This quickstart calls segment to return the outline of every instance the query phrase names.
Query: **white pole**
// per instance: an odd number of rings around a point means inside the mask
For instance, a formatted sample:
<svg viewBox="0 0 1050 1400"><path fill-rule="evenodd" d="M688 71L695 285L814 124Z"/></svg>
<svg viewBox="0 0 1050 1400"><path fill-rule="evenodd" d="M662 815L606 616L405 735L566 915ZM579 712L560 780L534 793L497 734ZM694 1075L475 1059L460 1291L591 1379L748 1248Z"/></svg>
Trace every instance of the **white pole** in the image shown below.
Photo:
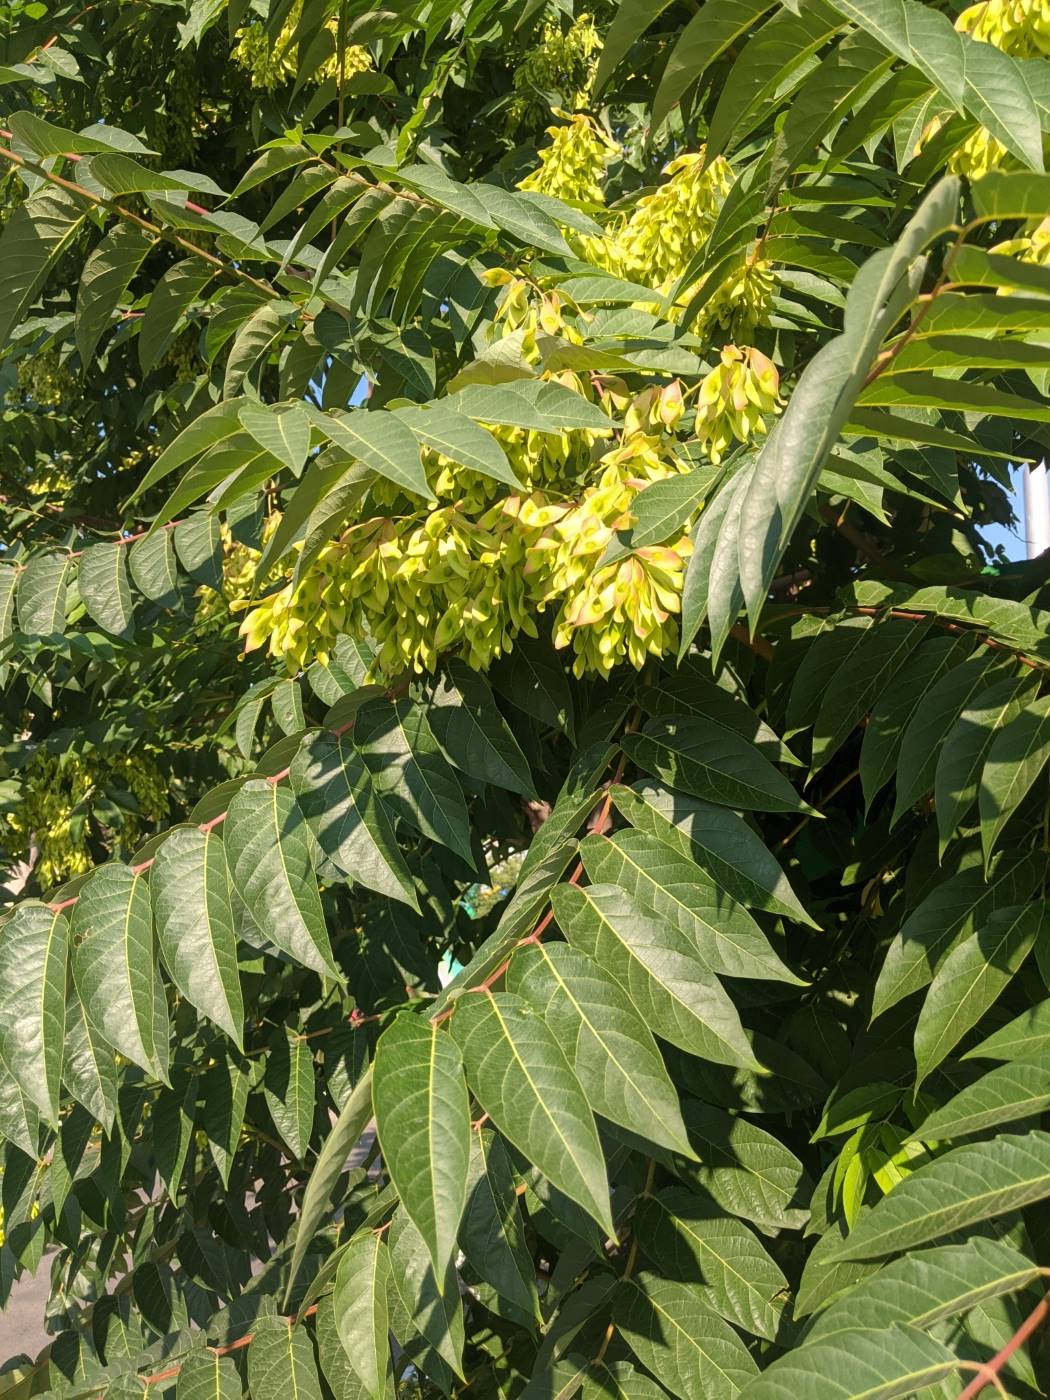
<svg viewBox="0 0 1050 1400"><path fill-rule="evenodd" d="M1047 465L1045 461L1025 469L1024 486L1025 538L1028 558L1033 559L1050 549L1050 491L1048 487Z"/></svg>

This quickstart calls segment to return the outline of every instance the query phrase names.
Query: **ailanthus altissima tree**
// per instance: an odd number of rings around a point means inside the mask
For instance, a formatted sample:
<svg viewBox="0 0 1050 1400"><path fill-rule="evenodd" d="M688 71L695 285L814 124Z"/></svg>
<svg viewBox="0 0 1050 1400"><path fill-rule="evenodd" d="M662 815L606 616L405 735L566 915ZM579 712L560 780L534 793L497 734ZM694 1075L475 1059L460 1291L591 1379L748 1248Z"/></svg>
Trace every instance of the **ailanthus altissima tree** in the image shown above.
<svg viewBox="0 0 1050 1400"><path fill-rule="evenodd" d="M1050 1270L1050 710L1047 560L1009 565L984 528L1012 523L1009 471L1050 453L1050 13L1044 0L619 0L529 0L178 0L10 1L0 36L0 463L0 843L6 891L0 923L0 1304L28 1273L50 1275L49 1347L0 1369L0 1397L357 1400L471 1395L483 1400L830 1400L1042 1394L1050 1383L1044 1295Z"/></svg>

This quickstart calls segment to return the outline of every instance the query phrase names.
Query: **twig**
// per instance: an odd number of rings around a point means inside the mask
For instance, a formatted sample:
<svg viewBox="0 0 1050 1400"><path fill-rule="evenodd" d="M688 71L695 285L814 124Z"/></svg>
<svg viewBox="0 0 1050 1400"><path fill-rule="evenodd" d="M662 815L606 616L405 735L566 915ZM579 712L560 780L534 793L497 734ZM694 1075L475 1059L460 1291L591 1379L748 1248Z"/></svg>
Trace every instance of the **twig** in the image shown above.
<svg viewBox="0 0 1050 1400"><path fill-rule="evenodd" d="M999 1374L1013 1355L1041 1325L1050 1313L1050 1292L1049 1290L991 1361L980 1366L974 1378L959 1395L958 1400L972 1400L990 1383L1000 1388Z"/></svg>

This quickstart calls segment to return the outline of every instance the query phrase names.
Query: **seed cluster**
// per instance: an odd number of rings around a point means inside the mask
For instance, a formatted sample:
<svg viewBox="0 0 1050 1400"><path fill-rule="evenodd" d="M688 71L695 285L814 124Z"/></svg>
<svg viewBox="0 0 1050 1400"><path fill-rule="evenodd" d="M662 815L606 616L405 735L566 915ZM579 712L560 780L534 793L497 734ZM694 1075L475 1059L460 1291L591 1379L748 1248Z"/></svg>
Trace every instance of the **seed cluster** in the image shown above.
<svg viewBox="0 0 1050 1400"><path fill-rule="evenodd" d="M22 795L19 804L3 818L14 839L14 858L28 859L33 846L39 851L35 869L45 887L91 869L98 862L88 849L89 821L96 803L116 798L122 814L121 834L125 847L134 848L153 824L168 814L169 806L168 784L156 761L146 753L126 754L91 753L80 755L53 756L41 750L37 752L21 771Z"/></svg>
<svg viewBox="0 0 1050 1400"><path fill-rule="evenodd" d="M370 636L376 651L376 678L434 670L442 653L453 650L478 670L510 650L517 635L537 636L539 616L550 614L555 647L572 650L574 673L606 675L624 661L638 668L675 648L684 570L691 549L687 527L662 545L633 549L626 557L602 562L611 540L631 526L638 492L695 464L683 452L678 432L685 427L712 463L719 463L732 444L760 435L780 408L778 371L766 354L728 338L740 326L752 331L767 320L773 297L773 273L760 259L742 267L706 298L698 325L710 335L714 368L690 387L675 381L633 393L613 375L547 369L544 355L551 345L582 345L587 314L558 290L557 278L492 270L487 280L502 289L489 347L600 407L609 415L609 429L542 432L504 426L490 426L520 483L520 492L427 449L420 453L432 499L426 502L383 480L372 484L356 517L290 580L248 612L240 628L248 650L264 646L294 671L314 658L325 659L345 632ZM734 177L727 163L698 152L681 154L665 169L666 180L606 226L601 238L565 231L591 263L640 285L638 307L653 306L682 279L713 226ZM618 156L617 144L591 117L578 114L552 129L537 166L520 187L588 206L600 206L608 167ZM681 310L703 285L696 279L678 299Z"/></svg>

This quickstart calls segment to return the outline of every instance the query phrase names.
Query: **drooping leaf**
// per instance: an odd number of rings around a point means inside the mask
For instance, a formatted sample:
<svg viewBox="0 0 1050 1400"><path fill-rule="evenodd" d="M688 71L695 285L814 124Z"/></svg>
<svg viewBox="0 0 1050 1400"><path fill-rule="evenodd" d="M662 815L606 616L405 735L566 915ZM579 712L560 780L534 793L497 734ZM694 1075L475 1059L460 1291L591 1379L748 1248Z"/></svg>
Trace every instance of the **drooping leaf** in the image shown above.
<svg viewBox="0 0 1050 1400"><path fill-rule="evenodd" d="M67 588L73 565L68 555L44 552L32 555L22 570L17 589L17 617L19 630L30 635L48 636L61 633L65 630Z"/></svg>
<svg viewBox="0 0 1050 1400"><path fill-rule="evenodd" d="M955 947L937 969L914 1031L918 1082L922 1081L945 1057L992 1004L1016 972L1037 940L1047 938L1046 909L1042 903L999 908L977 927L977 931Z"/></svg>
<svg viewBox="0 0 1050 1400"><path fill-rule="evenodd" d="M390 1232L390 1274L392 1291L407 1314L411 1326L453 1373L463 1379L464 1316L456 1272L450 1261L439 1282L426 1243L405 1210L401 1209L395 1215Z"/></svg>
<svg viewBox="0 0 1050 1400"><path fill-rule="evenodd" d="M66 914L32 902L17 907L0 935L0 1055L23 1091L49 1121L57 1123L65 1036L67 962L69 929Z"/></svg>
<svg viewBox="0 0 1050 1400"><path fill-rule="evenodd" d="M392 821L375 789L372 777L350 736L313 731L306 735L292 762L290 779L299 805L325 855L356 883L418 908L417 896L408 867L396 843Z"/></svg>
<svg viewBox="0 0 1050 1400"><path fill-rule="evenodd" d="M981 774L978 804L981 821L981 835L986 867L1004 827L1050 759L1050 696L1033 700L993 738Z"/></svg>
<svg viewBox="0 0 1050 1400"><path fill-rule="evenodd" d="M482 1127L471 1131L471 1153L466 1202L459 1237L466 1259L484 1281L528 1316L539 1319L540 1308L533 1260L528 1250L523 1221L519 1210L514 1173L503 1140L489 1129Z"/></svg>
<svg viewBox="0 0 1050 1400"><path fill-rule="evenodd" d="M335 1285L334 1301L335 1323L344 1349L367 1394L378 1400L391 1393L390 1354L388 1335L390 1272L389 1250L383 1239L371 1231L367 1231L353 1240L341 1257Z"/></svg>
<svg viewBox="0 0 1050 1400"><path fill-rule="evenodd" d="M315 1093L314 1068L311 1043L289 1027L285 1027L282 1034L275 1039L267 1059L263 1086L264 1096L272 1119L280 1137L297 1161L305 1160L313 1125Z"/></svg>
<svg viewBox="0 0 1050 1400"><path fill-rule="evenodd" d="M232 885L259 927L271 942L291 957L324 976L337 975L313 870L308 829L290 791L268 780L252 779L241 787L230 802L223 837Z"/></svg>
<svg viewBox="0 0 1050 1400"><path fill-rule="evenodd" d="M539 944L516 955L507 974L507 989L524 997L543 1015L579 1079L591 1108L611 1123L629 1125L632 1131L673 1150L691 1154L678 1103L678 1097L648 1026L617 981L582 950L559 944Z"/></svg>
<svg viewBox="0 0 1050 1400"><path fill-rule="evenodd" d="M235 925L225 852L220 836L214 831L204 833L198 828L185 827L174 830L160 848L154 860L150 882L160 953L174 983L189 1001L229 1034L241 1049L244 1006L238 971Z"/></svg>
<svg viewBox="0 0 1050 1400"><path fill-rule="evenodd" d="M637 1358L676 1394L692 1400L732 1400L758 1372L757 1366L733 1329L704 1301L699 1288L646 1272L619 1286L614 1307L614 1320Z"/></svg>
<svg viewBox="0 0 1050 1400"><path fill-rule="evenodd" d="M398 1016L379 1039L374 1067L373 1090L377 1132L386 1167L406 1210L425 1242L433 1264L435 1278L443 1282L454 1250L466 1198L470 1151L470 1113L462 1059L457 1041L433 1022L409 1014Z"/></svg>
<svg viewBox="0 0 1050 1400"><path fill-rule="evenodd" d="M468 1084L498 1129L544 1173L553 1185L584 1207L609 1235L615 1235L609 1202L605 1165L591 1111L583 1091L552 1030L521 997L487 991L480 994L464 993L457 1002L452 1020L453 1031L463 1051Z"/></svg>
<svg viewBox="0 0 1050 1400"><path fill-rule="evenodd" d="M118 543L90 545L80 557L77 573L77 579L80 596L93 619L105 630L117 636L126 636L132 629L132 609L130 589L127 578L127 549Z"/></svg>
<svg viewBox="0 0 1050 1400"><path fill-rule="evenodd" d="M126 866L113 863L99 868L80 892L71 922L72 974L91 1025L112 1047L163 1081L167 1080L168 1047L167 1011L155 958L151 902L147 880Z"/></svg>
<svg viewBox="0 0 1050 1400"><path fill-rule="evenodd" d="M473 865L469 834L469 821L463 793L432 732L424 709L405 698L392 703L372 701L360 709L353 736L373 777L376 789L394 813L429 837L446 846Z"/></svg>
<svg viewBox="0 0 1050 1400"><path fill-rule="evenodd" d="M532 797L535 790L527 761L484 680L463 662L453 657L447 664L447 677L435 688L427 714L433 734L452 762L470 777Z"/></svg>
<svg viewBox="0 0 1050 1400"><path fill-rule="evenodd" d="M757 1063L734 1006L719 983L702 962L692 944L656 914L642 908L617 886L597 884L582 888L563 884L554 891L552 905L556 920L570 942L614 976L654 1033L687 1051L719 1063L757 1068Z"/></svg>
<svg viewBox="0 0 1050 1400"><path fill-rule="evenodd" d="M1050 1194L1050 1135L1037 1131L1024 1135L1003 1134L992 1140L956 1148L916 1170L865 1215L837 1253L843 1259L867 1259L901 1252L1041 1200Z"/></svg>
<svg viewBox="0 0 1050 1400"><path fill-rule="evenodd" d="M772 1340L776 1339L786 1304L787 1279L753 1232L740 1221L719 1215L711 1202L673 1186L642 1199L635 1218L635 1234L654 1267L698 1288L704 1301L724 1318L750 1334Z"/></svg>

